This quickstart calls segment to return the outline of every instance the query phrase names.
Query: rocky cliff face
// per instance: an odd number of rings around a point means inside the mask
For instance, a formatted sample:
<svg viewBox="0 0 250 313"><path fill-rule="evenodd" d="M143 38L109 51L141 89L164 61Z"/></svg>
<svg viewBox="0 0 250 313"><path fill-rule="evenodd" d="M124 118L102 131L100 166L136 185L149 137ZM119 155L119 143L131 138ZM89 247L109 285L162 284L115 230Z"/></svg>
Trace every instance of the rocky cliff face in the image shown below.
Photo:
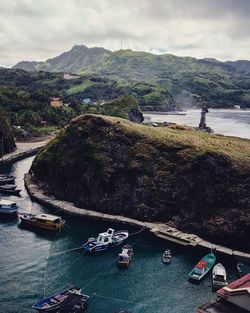
<svg viewBox="0 0 250 313"><path fill-rule="evenodd" d="M53 141L37 156L32 167L35 176L43 182L48 192L61 199L72 201L78 206L95 210L101 212L123 215L147 221L173 221L179 229L194 233L212 241L250 252L250 244L249 240L250 230L250 141L229 137L218 136L187 130L177 130L162 128L153 128L136 124L117 118L89 115L85 115L77 118Z"/></svg>
<svg viewBox="0 0 250 313"><path fill-rule="evenodd" d="M16 146L15 147L14 136L13 131L7 119L2 110L0 110L0 157L4 154L6 154L14 150Z"/></svg>

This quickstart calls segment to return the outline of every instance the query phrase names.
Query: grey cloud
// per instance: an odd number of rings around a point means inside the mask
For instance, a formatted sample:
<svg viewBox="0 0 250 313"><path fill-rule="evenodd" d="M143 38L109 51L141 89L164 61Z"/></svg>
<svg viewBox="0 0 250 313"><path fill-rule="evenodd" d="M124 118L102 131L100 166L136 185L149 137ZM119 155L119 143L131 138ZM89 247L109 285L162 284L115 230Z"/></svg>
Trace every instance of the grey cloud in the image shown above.
<svg viewBox="0 0 250 313"><path fill-rule="evenodd" d="M1 43L0 56L0 65L12 66L17 62L23 60L44 60L69 49L76 44L85 44L89 46L102 46L113 51L119 49L121 40L123 41L123 47L160 53L168 52L179 55L190 55L196 57L213 57L221 59L249 59L250 0L122 0L33 0L0 0L0 39Z"/></svg>

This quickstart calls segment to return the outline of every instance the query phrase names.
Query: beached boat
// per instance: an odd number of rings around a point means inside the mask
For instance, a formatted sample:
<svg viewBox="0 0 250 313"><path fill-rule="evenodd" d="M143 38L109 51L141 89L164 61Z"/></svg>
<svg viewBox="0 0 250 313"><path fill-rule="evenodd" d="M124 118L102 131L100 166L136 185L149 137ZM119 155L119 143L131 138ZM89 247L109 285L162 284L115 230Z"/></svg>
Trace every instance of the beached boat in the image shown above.
<svg viewBox="0 0 250 313"><path fill-rule="evenodd" d="M127 244L123 246L122 249L121 253L119 253L118 257L117 264L119 267L123 267L127 268L129 265L132 259L133 255L133 249L131 245Z"/></svg>
<svg viewBox="0 0 250 313"><path fill-rule="evenodd" d="M89 298L90 297L86 295L81 293L81 289L74 286L70 286L70 287L59 292L53 295L38 301L31 307L34 309L38 311L39 312L61 312L59 313L65 312L70 313L71 311L62 311L66 307L71 304L71 308L72 308L74 300L77 302L81 302L80 306L81 305L85 305ZM80 312L78 311L73 311L71 312Z"/></svg>
<svg viewBox="0 0 250 313"><path fill-rule="evenodd" d="M165 250L162 256L162 262L168 264L171 262L171 257L172 259L171 252L168 248L167 250Z"/></svg>
<svg viewBox="0 0 250 313"><path fill-rule="evenodd" d="M2 175L0 177L0 186L2 185L9 184L13 183L15 179L15 178L14 176Z"/></svg>
<svg viewBox="0 0 250 313"><path fill-rule="evenodd" d="M215 290L219 289L227 285L227 276L225 267L220 263L219 263L215 265L212 272L212 288Z"/></svg>
<svg viewBox="0 0 250 313"><path fill-rule="evenodd" d="M14 189L17 187L14 185L1 185L0 188L0 193L6 194L9 195L14 195L18 196L20 194L21 190L22 189Z"/></svg>
<svg viewBox="0 0 250 313"><path fill-rule="evenodd" d="M20 218L22 223L31 226L33 226L48 230L59 230L64 226L65 222L60 216L53 215L49 214L42 214L36 215L29 213L18 213L18 217Z"/></svg>
<svg viewBox="0 0 250 313"><path fill-rule="evenodd" d="M250 273L250 264L246 264L246 263L240 261L240 262L237 263L237 270L240 277L244 276Z"/></svg>
<svg viewBox="0 0 250 313"><path fill-rule="evenodd" d="M195 266L189 274L189 279L192 280L199 281L211 270L214 265L216 261L216 259L215 255L211 252L202 258Z"/></svg>
<svg viewBox="0 0 250 313"><path fill-rule="evenodd" d="M89 238L87 242L83 245L83 249L86 251L90 252L94 252L103 251L117 246L121 244L127 239L129 235L128 231L124 230L114 231L114 230L110 228L106 231L108 232L100 233L97 238Z"/></svg>
<svg viewBox="0 0 250 313"><path fill-rule="evenodd" d="M18 208L16 203L12 201L6 200L0 200L0 213L3 214L16 214Z"/></svg>

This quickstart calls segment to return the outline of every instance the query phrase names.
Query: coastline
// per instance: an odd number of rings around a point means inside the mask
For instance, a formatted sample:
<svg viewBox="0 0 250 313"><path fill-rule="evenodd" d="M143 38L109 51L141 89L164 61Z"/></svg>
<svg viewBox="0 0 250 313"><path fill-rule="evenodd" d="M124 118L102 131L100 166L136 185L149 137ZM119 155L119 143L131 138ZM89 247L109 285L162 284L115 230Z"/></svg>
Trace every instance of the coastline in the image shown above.
<svg viewBox="0 0 250 313"><path fill-rule="evenodd" d="M76 207L73 203L55 199L45 194L42 188L32 180L31 174L27 173L24 178L25 186L31 199L49 208L58 212L60 211L67 214L92 219L96 219L106 221L115 222L122 224L134 226L142 228L143 227L147 228L149 232L160 238L180 244L185 246L205 248L210 250L212 249L219 253L233 257L236 260L244 261L250 263L250 254L219 245L206 241L194 234L185 233L173 227L163 223L156 223L144 222L134 219L117 215L112 215Z"/></svg>
<svg viewBox="0 0 250 313"><path fill-rule="evenodd" d="M50 137L40 141L28 142L16 142L16 146L17 146L16 150L10 153L4 155L0 160L0 168L3 166L7 166L11 165L16 162L26 158L37 154L41 148L47 144L52 138L53 137Z"/></svg>

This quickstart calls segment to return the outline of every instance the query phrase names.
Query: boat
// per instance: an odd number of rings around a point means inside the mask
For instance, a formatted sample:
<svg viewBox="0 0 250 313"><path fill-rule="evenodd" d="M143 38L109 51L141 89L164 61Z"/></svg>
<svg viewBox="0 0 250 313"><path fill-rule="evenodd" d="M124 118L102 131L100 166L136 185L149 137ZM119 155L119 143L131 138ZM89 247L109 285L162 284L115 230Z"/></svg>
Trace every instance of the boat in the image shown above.
<svg viewBox="0 0 250 313"><path fill-rule="evenodd" d="M124 230L114 231L114 229L110 228L105 232L101 233L100 233L97 238L89 238L87 242L83 245L83 249L88 252L94 252L103 251L117 246L121 244L127 239L129 235L128 231Z"/></svg>
<svg viewBox="0 0 250 313"><path fill-rule="evenodd" d="M133 255L133 249L131 245L127 244L123 246L122 249L121 253L119 253L118 257L117 264L119 267L123 267L127 268L129 265L132 259Z"/></svg>
<svg viewBox="0 0 250 313"><path fill-rule="evenodd" d="M0 177L0 186L2 185L9 184L13 183L15 179L15 178L14 176L2 175Z"/></svg>
<svg viewBox="0 0 250 313"><path fill-rule="evenodd" d="M211 270L214 265L216 261L216 259L215 255L211 252L202 258L195 266L189 274L189 278L190 280L199 281Z"/></svg>
<svg viewBox="0 0 250 313"><path fill-rule="evenodd" d="M225 267L220 263L219 263L215 265L212 272L212 286L213 290L216 290L226 286L227 284L227 276Z"/></svg>
<svg viewBox="0 0 250 313"><path fill-rule="evenodd" d="M85 301L84 304L86 303L89 298L90 297L86 295L81 293L81 289L77 287L73 286L71 286L53 295L38 301L31 307L39 312L68 312L72 312L70 311L61 311L71 303L75 301L75 299ZM78 311L71 311L73 312L77 312Z"/></svg>
<svg viewBox="0 0 250 313"><path fill-rule="evenodd" d="M17 209L18 209L16 202L11 201L7 200L0 200L0 213L3 214L13 214L17 213Z"/></svg>
<svg viewBox="0 0 250 313"><path fill-rule="evenodd" d="M171 252L168 248L167 250L165 250L162 256L162 262L168 264L171 262L171 257L172 259Z"/></svg>
<svg viewBox="0 0 250 313"><path fill-rule="evenodd" d="M75 294L70 296L69 298L65 303L60 309L55 312L58 313L78 313L83 312L86 308L87 306L87 302L89 298L90 297L84 294Z"/></svg>
<svg viewBox="0 0 250 313"><path fill-rule="evenodd" d="M18 217L19 217L22 223L31 226L33 226L48 230L59 230L64 227L65 221L59 216L48 214L44 214L44 213L37 215L36 215L29 213L18 213Z"/></svg>
<svg viewBox="0 0 250 313"><path fill-rule="evenodd" d="M18 196L20 194L21 190L22 189L16 189L12 187L10 187L6 185L2 185L1 187L0 185L0 193L6 194L9 195L13 195Z"/></svg>
<svg viewBox="0 0 250 313"><path fill-rule="evenodd" d="M17 188L18 187L14 184L7 184L0 186L0 188L8 190L13 190Z"/></svg>
<svg viewBox="0 0 250 313"><path fill-rule="evenodd" d="M240 261L240 262L237 263L237 270L240 277L242 277L250 273L250 264L246 264L246 263Z"/></svg>

